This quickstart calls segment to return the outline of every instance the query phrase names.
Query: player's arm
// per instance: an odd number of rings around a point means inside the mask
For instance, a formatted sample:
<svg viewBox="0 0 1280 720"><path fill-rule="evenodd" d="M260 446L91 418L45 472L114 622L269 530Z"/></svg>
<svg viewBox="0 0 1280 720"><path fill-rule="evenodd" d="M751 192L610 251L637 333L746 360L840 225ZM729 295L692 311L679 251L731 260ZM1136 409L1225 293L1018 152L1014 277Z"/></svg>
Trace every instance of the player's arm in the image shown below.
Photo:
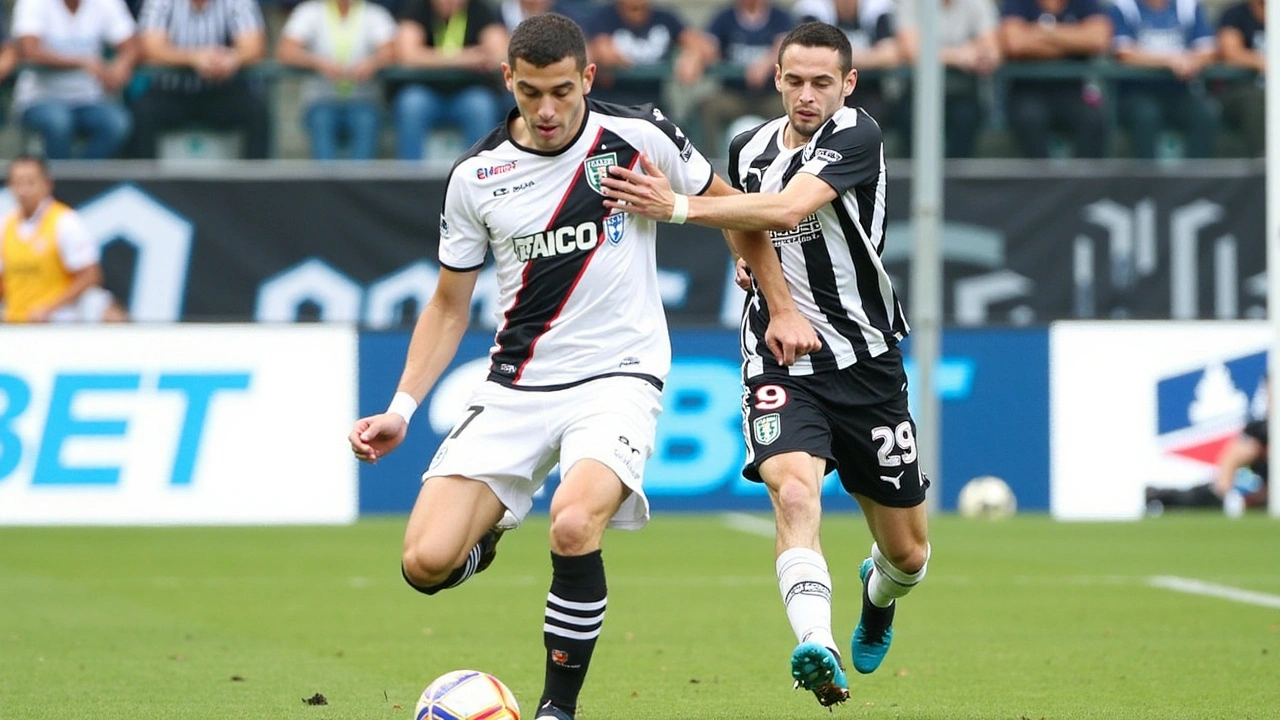
<svg viewBox="0 0 1280 720"><path fill-rule="evenodd" d="M348 439L356 458L366 462L374 462L400 444L405 436L409 419L454 357L469 323L471 300L479 273L479 269L462 272L442 268L434 294L420 315L412 334L403 371L395 395L387 412L363 418L357 422Z"/></svg>
<svg viewBox="0 0 1280 720"><path fill-rule="evenodd" d="M764 297L769 309L770 324L766 331L766 343L780 364L790 366L799 358L822 347L817 334L795 304L770 237L762 231L724 230L725 237L735 258L741 257L752 271L756 286ZM716 174L705 193L705 197L727 198L742 195Z"/></svg>
<svg viewBox="0 0 1280 720"><path fill-rule="evenodd" d="M685 196L674 193L658 167L642 155L643 174L617 165L610 168L611 177L604 180L607 198L605 205L660 221L689 222L730 230L757 231L784 231L793 229L805 218L837 197L834 187L810 173L797 173L781 192L713 196L709 193L701 196Z"/></svg>
<svg viewBox="0 0 1280 720"><path fill-rule="evenodd" d="M32 322L45 322L54 311L77 302L85 291L102 283L102 274L98 249L87 229L76 213L68 212L60 216L55 229L56 241L61 262L71 275L71 279L65 290L47 303L31 310L29 317Z"/></svg>
<svg viewBox="0 0 1280 720"><path fill-rule="evenodd" d="M72 273L71 281L63 292L52 300L48 305L42 309L48 313L76 302L87 289L101 285L103 277L100 264L94 263L77 270Z"/></svg>
<svg viewBox="0 0 1280 720"><path fill-rule="evenodd" d="M480 270L462 272L441 268L438 284L432 297L419 317L412 335L404 368L396 391L408 393L419 404L425 397L453 358L470 321L470 305Z"/></svg>

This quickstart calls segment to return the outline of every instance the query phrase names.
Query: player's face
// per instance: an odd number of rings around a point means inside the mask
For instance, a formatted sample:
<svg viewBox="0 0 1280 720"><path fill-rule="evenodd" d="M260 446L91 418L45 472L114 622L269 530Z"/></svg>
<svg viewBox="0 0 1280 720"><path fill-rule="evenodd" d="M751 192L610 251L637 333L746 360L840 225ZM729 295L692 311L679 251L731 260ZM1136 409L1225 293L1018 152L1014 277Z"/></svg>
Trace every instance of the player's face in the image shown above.
<svg viewBox="0 0 1280 720"><path fill-rule="evenodd" d="M589 93L596 69L594 63L579 71L575 58L571 56L541 68L517 57L514 67L502 65L507 88L513 92L523 127L513 129L517 141L542 151L553 151L561 149L575 137L585 117L585 95Z"/></svg>
<svg viewBox="0 0 1280 720"><path fill-rule="evenodd" d="M11 165L8 177L8 187L25 215L31 215L46 198L51 194L52 184L50 180L43 172L39 164L32 162L18 162Z"/></svg>
<svg viewBox="0 0 1280 720"><path fill-rule="evenodd" d="M844 104L845 98L851 94L856 83L857 70L841 73L839 54L835 49L823 47L810 47L793 44L788 46L782 55L781 64L776 71L775 84L782 97L791 127L802 137L810 137Z"/></svg>

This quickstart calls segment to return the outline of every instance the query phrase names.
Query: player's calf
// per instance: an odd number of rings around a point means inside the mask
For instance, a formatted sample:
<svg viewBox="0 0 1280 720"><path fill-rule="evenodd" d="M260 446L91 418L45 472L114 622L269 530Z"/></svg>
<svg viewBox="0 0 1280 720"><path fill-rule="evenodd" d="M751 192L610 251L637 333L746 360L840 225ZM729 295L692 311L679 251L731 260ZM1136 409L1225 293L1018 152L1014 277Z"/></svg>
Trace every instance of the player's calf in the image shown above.
<svg viewBox="0 0 1280 720"><path fill-rule="evenodd" d="M881 665L893 640L893 624L897 599L906 595L923 579L926 573L929 548L926 543L924 550L924 558L918 570L912 573L905 572L890 562L880 550L878 546L873 544L871 557L864 560L859 572L863 585L861 617L851 639L853 665L858 672L865 674L873 672Z"/></svg>
<svg viewBox="0 0 1280 720"><path fill-rule="evenodd" d="M439 563L415 553L406 553L402 563L402 575L407 583L416 590L427 595L434 595L442 590L458 586L475 574L486 570L491 564L496 556L496 547L504 531L496 527L489 530L469 552L461 565L448 570Z"/></svg>

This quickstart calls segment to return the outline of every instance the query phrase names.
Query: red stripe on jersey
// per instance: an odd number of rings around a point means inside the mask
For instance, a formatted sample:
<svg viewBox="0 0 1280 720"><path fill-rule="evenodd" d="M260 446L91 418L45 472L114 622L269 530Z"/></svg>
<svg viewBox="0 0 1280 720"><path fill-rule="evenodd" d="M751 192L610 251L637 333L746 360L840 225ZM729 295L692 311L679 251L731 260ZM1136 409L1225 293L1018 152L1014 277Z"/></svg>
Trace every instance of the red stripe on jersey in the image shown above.
<svg viewBox="0 0 1280 720"><path fill-rule="evenodd" d="M517 293L512 303L504 314L502 326L498 330L497 335L500 336L510 325L510 318L512 311L519 307L522 294L529 285L529 277L533 264L532 260L526 262L522 273L521 288ZM585 163L580 163L571 181L567 184L566 189L553 214L551 215L545 230L552 230L560 213L585 170ZM532 346L528 356L511 382L517 383L532 353ZM599 142L605 129L602 127L598 130L597 135L589 147L595 147Z"/></svg>
<svg viewBox="0 0 1280 720"><path fill-rule="evenodd" d="M579 272L567 290L559 306L545 324L541 332L532 340L527 357L521 365L512 382L518 384L523 372L534 355L538 341L547 333L554 322L559 316L581 280L595 255L599 250L604 241L602 237L585 260ZM569 196L567 191L552 219L552 224ZM639 153L636 153L627 169L633 169L639 158ZM604 131L602 127L592 144L594 148L599 142ZM526 264L525 274L526 280L528 271L533 262ZM584 165L579 168L578 174L583 172ZM606 212L604 218L612 213ZM578 176L575 175L575 184ZM548 230L552 228L550 224Z"/></svg>

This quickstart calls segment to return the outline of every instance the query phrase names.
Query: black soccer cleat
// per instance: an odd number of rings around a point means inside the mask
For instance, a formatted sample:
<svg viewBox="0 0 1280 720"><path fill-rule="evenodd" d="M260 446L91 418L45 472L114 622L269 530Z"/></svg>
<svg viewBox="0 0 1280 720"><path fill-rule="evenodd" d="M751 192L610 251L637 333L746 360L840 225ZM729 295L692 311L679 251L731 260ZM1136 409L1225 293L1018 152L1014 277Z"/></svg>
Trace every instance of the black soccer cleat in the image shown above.
<svg viewBox="0 0 1280 720"><path fill-rule="evenodd" d="M481 550L481 555L475 569L474 573L477 574L487 569L492 563L496 556L496 546L506 530L495 527L487 531L482 537L479 543Z"/></svg>

